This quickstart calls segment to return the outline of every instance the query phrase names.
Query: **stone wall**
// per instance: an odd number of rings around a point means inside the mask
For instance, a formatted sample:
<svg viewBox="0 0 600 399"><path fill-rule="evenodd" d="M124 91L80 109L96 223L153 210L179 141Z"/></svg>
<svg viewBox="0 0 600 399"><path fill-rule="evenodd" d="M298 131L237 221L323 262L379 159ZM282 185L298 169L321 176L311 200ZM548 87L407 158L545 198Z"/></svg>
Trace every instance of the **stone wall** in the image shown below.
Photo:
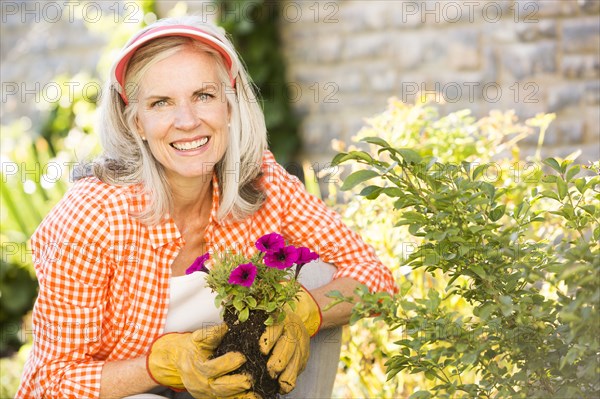
<svg viewBox="0 0 600 399"><path fill-rule="evenodd" d="M445 101L442 112L468 108L481 117L493 109L514 109L522 119L540 112L555 112L558 116L546 135L544 154L564 156L577 149L582 149L581 161L600 160L600 1L523 0L519 1L363 1L284 2L281 16L284 48L289 65L289 80L298 85L302 94L294 105L303 118L301 133L304 140L304 151L316 160L324 162L332 158L331 139L338 138L348 140L363 124L363 118L384 111L388 97L395 96L410 103L418 91L426 92L435 99ZM534 147L538 137L531 136L525 144Z"/></svg>
<svg viewBox="0 0 600 399"><path fill-rule="evenodd" d="M363 125L363 118L384 111L388 97L395 96L410 102L420 90L447 103L441 107L443 112L469 107L479 117L492 109L514 109L522 117L530 117L539 112L556 112L558 116L547 135L545 155L565 155L576 149L583 149L581 161L600 159L600 0L555 0L375 1L286 1L282 3L279 19L295 109L302 118L303 151L312 161L328 162L333 154L330 143L335 137L347 141ZM111 33L95 30L93 22L98 14L120 22L137 18L131 1L52 2L28 1L2 1L0 46L2 91L0 114L4 125L24 116L35 125L44 117L43 101L55 94L57 75L73 75L84 70L93 74ZM189 11L215 13L206 2L187 1ZM158 0L159 14L166 15L177 2ZM241 20L248 13L242 4L236 12ZM533 146L537 138L533 136L528 143Z"/></svg>
<svg viewBox="0 0 600 399"><path fill-rule="evenodd" d="M29 1L3 1L0 5L0 54L1 58L0 73L2 83L0 109L0 117L4 126L24 117L28 121L26 125L39 125L46 116L46 104L73 90L81 90L82 86L75 87L75 83L65 84L56 80L57 76L73 76L82 72L93 75L104 48L110 38L89 28L90 23L95 20L98 9L106 16L114 10L108 9L117 2L95 2L103 8L88 7L87 9L73 8L66 2Z"/></svg>
<svg viewBox="0 0 600 399"><path fill-rule="evenodd" d="M19 120L34 133L47 116L48 107L60 97L82 96L89 99L99 89L110 65L110 54L106 54L107 49L117 51L121 44L139 27L144 15L140 2L132 0L66 0L62 1L30 0L1 0L0 5L0 75L1 83L0 117L2 125L8 125ZM167 16L178 3L185 3L183 9L195 13L210 12L209 20L213 19L217 10L207 1L178 2L169 0L157 0L156 5L159 16ZM85 88L83 82L71 78L79 74L94 78L99 82ZM65 82L60 77L69 78Z"/></svg>

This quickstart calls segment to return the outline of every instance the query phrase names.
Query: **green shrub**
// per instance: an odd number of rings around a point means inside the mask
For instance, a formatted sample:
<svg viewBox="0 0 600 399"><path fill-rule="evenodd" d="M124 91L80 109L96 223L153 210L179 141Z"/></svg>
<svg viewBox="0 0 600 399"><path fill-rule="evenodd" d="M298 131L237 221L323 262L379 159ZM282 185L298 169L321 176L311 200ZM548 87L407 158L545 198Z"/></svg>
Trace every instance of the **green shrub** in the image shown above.
<svg viewBox="0 0 600 399"><path fill-rule="evenodd" d="M385 363L385 370L396 393L416 398L495 397L594 397L600 394L598 317L600 253L600 163L583 166L569 160L521 161L514 143L531 129L515 122L514 115L497 113L475 121L466 110L439 118L434 108L423 104L409 106L392 100L389 110L368 121L368 126L359 133L360 142L369 144L369 150L352 149L335 156L334 165L352 161L357 168L345 180L341 190L353 190L361 186L360 195L375 205L356 199L350 202L346 216L369 225L366 231L381 230L388 236L376 235L373 243L388 262L392 262L402 291L398 295L370 294L365 290L360 292L364 302L354 308L353 322L377 313L375 327L363 320L356 324L378 334L352 334L354 341L343 354L347 364L354 364L352 345L373 348L364 352ZM528 121L530 126L540 126L543 132L551 119L547 116ZM356 389L366 396L382 395L358 382ZM369 366L360 378L368 381Z"/></svg>

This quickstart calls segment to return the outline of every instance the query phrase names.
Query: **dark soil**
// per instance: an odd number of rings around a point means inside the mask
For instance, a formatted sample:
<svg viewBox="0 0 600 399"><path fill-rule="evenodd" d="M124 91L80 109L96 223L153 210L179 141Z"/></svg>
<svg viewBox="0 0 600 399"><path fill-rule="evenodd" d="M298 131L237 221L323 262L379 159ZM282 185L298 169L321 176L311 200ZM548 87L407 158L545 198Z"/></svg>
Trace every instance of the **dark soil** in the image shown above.
<svg viewBox="0 0 600 399"><path fill-rule="evenodd" d="M223 354L236 351L244 354L247 360L241 367L233 372L235 374L247 372L253 377L254 382L252 390L258 394L264 399L274 399L278 398L279 384L277 380L270 377L266 367L269 355L264 355L260 352L259 343L259 338L265 330L264 322L268 316L264 311L259 311L251 312L249 318L243 323L239 323L235 314L229 309L225 309L224 320L229 328L221 343L215 352L214 357L222 356Z"/></svg>

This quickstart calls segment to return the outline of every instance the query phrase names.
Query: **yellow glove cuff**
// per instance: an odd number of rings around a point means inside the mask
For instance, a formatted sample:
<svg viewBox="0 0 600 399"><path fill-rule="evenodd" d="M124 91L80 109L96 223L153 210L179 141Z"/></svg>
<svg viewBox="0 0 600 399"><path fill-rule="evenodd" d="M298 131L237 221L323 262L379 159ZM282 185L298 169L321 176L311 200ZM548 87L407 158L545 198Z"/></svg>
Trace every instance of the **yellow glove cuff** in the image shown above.
<svg viewBox="0 0 600 399"><path fill-rule="evenodd" d="M301 290L297 293L297 301L295 313L300 316L308 332L309 336L314 336L320 329L322 322L322 315L321 310L311 293L302 286Z"/></svg>
<svg viewBox="0 0 600 399"><path fill-rule="evenodd" d="M180 375L175 366L176 360L175 358L178 354L178 347L183 335L191 335L191 333L167 333L157 338L152 344L146 359L146 365L149 375L157 384L168 387L176 391L183 391L185 388Z"/></svg>

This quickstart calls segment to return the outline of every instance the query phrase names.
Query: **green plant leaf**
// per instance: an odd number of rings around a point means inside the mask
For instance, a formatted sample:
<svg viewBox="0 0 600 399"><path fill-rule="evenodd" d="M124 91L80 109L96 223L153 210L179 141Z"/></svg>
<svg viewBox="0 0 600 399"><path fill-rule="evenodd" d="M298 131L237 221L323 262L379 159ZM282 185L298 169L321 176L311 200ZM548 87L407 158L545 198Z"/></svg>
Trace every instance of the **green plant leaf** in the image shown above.
<svg viewBox="0 0 600 399"><path fill-rule="evenodd" d="M353 160L357 161L360 160L370 163L374 161L372 157L367 153L363 151L352 151L348 153L340 153L335 156L332 161L332 165L335 166L340 164L349 160Z"/></svg>
<svg viewBox="0 0 600 399"><path fill-rule="evenodd" d="M277 308L277 303L275 302L269 302L268 304L267 302L266 310L269 314L270 313L274 312Z"/></svg>
<svg viewBox="0 0 600 399"><path fill-rule="evenodd" d="M488 276L487 275L484 269L479 265L472 265L469 267L469 271L470 270L476 274L478 276L483 279L484 279Z"/></svg>
<svg viewBox="0 0 600 399"><path fill-rule="evenodd" d="M403 370L406 366L399 366L395 367L388 367L386 381L389 381L399 373L399 372Z"/></svg>
<svg viewBox="0 0 600 399"><path fill-rule="evenodd" d="M547 158L543 160L543 164L544 164L550 167L554 170L559 173L562 173L561 167L557 160L553 158Z"/></svg>
<svg viewBox="0 0 600 399"><path fill-rule="evenodd" d="M573 182L578 191L582 194L584 194L586 190L586 179L583 177L582 177L575 179Z"/></svg>
<svg viewBox="0 0 600 399"><path fill-rule="evenodd" d="M492 220L494 222L498 221L504 214L505 212L506 206L504 205L499 205L490 212L490 220Z"/></svg>
<svg viewBox="0 0 600 399"><path fill-rule="evenodd" d="M486 194L488 199L491 201L493 201L495 197L496 193L496 188L491 184L487 182L482 182L480 187L482 191Z"/></svg>
<svg viewBox="0 0 600 399"><path fill-rule="evenodd" d="M580 172L582 166L575 164L568 169L565 178L566 182L570 182L573 178L575 176Z"/></svg>
<svg viewBox="0 0 600 399"><path fill-rule="evenodd" d="M385 194L390 197L400 197L404 195L405 193L400 189L396 187L384 187L382 193Z"/></svg>
<svg viewBox="0 0 600 399"><path fill-rule="evenodd" d="M476 312L474 310L474 314L479 317L483 320L488 320L490 316L497 308L498 307L494 304L490 303L487 303L483 305L475 308Z"/></svg>
<svg viewBox="0 0 600 399"><path fill-rule="evenodd" d="M233 305L235 309L239 312L240 311L244 308L244 304L241 297L235 297L233 301Z"/></svg>
<svg viewBox="0 0 600 399"><path fill-rule="evenodd" d="M346 160L345 157L349 154L341 152L335 155L331 162L332 166L335 166L340 164Z"/></svg>
<svg viewBox="0 0 600 399"><path fill-rule="evenodd" d="M238 318L241 323L245 322L249 317L249 309L246 307L239 312Z"/></svg>
<svg viewBox="0 0 600 399"><path fill-rule="evenodd" d="M549 198L553 199L557 201L561 201L560 200L557 193L553 191L549 190L545 190L540 193L540 195L543 197Z"/></svg>
<svg viewBox="0 0 600 399"><path fill-rule="evenodd" d="M576 265L569 267L560 274L559 279L562 280L566 280L570 277L574 275L581 276L581 275L585 275L585 272L589 271L593 270L592 269L591 265L583 264L581 265Z"/></svg>
<svg viewBox="0 0 600 399"><path fill-rule="evenodd" d="M530 208L530 204L525 201L521 201L516 207L514 213L515 219L519 219L528 212Z"/></svg>
<svg viewBox="0 0 600 399"><path fill-rule="evenodd" d="M478 178L483 172L485 170L488 168L488 164L481 164L474 169L473 174L473 181L478 180Z"/></svg>
<svg viewBox="0 0 600 399"><path fill-rule="evenodd" d="M407 163L416 163L414 164L420 163L422 159L420 155L415 151L407 148L402 148L397 150L397 151Z"/></svg>
<svg viewBox="0 0 600 399"><path fill-rule="evenodd" d="M380 176L378 172L371 170L360 170L351 174L345 179L341 188L342 191L347 191L353 188L357 185L361 183L369 180L376 177Z"/></svg>
<svg viewBox="0 0 600 399"><path fill-rule="evenodd" d="M432 397L432 395L431 393L427 391L419 390L410 395L408 399L428 399Z"/></svg>
<svg viewBox="0 0 600 399"><path fill-rule="evenodd" d="M595 216L595 215L598 211L598 207L597 207L593 205L581 205L580 207L586 212L590 214L591 216Z"/></svg>
<svg viewBox="0 0 600 399"><path fill-rule="evenodd" d="M360 195L365 197L370 200L376 199L383 191L384 189L381 187L373 185L364 188L359 194Z"/></svg>
<svg viewBox="0 0 600 399"><path fill-rule="evenodd" d="M476 352L467 352L462 356L461 361L467 364L471 365L475 363L477 361L478 355Z"/></svg>
<svg viewBox="0 0 600 399"><path fill-rule="evenodd" d="M470 232L475 234L481 231L486 229L486 227L485 226L477 225L470 225L472 226L468 226L468 228Z"/></svg>
<svg viewBox="0 0 600 399"><path fill-rule="evenodd" d="M325 295L326 297L334 299L343 299L346 297L338 290L330 290L332 291L328 291Z"/></svg>
<svg viewBox="0 0 600 399"><path fill-rule="evenodd" d="M504 316L506 317L511 315L513 311L513 302L511 297L506 295L501 295L499 298L500 305L500 309Z"/></svg>
<svg viewBox="0 0 600 399"><path fill-rule="evenodd" d="M245 301L249 308L250 307L252 309L256 308L257 304L256 298L249 296L245 298Z"/></svg>
<svg viewBox="0 0 600 399"><path fill-rule="evenodd" d="M390 148L392 147L388 142L383 139L379 137L366 137L362 139L359 141L365 142L383 147L386 147Z"/></svg>
<svg viewBox="0 0 600 399"><path fill-rule="evenodd" d="M561 172L562 174L566 173L567 169L572 163L573 161L570 159L566 159L562 161L560 165Z"/></svg>
<svg viewBox="0 0 600 399"><path fill-rule="evenodd" d="M559 176L557 176L557 179L556 184L557 188L558 196L560 200L564 199L567 195L568 189L566 182Z"/></svg>
<svg viewBox="0 0 600 399"><path fill-rule="evenodd" d="M432 289L433 290L429 290L427 294L429 301L428 307L429 311L433 313L434 311L438 309L441 303L441 299L438 292L437 291Z"/></svg>
<svg viewBox="0 0 600 399"><path fill-rule="evenodd" d="M457 389L468 393L472 396L470 397L477 397L478 387L478 385L476 384L465 384L457 386Z"/></svg>

